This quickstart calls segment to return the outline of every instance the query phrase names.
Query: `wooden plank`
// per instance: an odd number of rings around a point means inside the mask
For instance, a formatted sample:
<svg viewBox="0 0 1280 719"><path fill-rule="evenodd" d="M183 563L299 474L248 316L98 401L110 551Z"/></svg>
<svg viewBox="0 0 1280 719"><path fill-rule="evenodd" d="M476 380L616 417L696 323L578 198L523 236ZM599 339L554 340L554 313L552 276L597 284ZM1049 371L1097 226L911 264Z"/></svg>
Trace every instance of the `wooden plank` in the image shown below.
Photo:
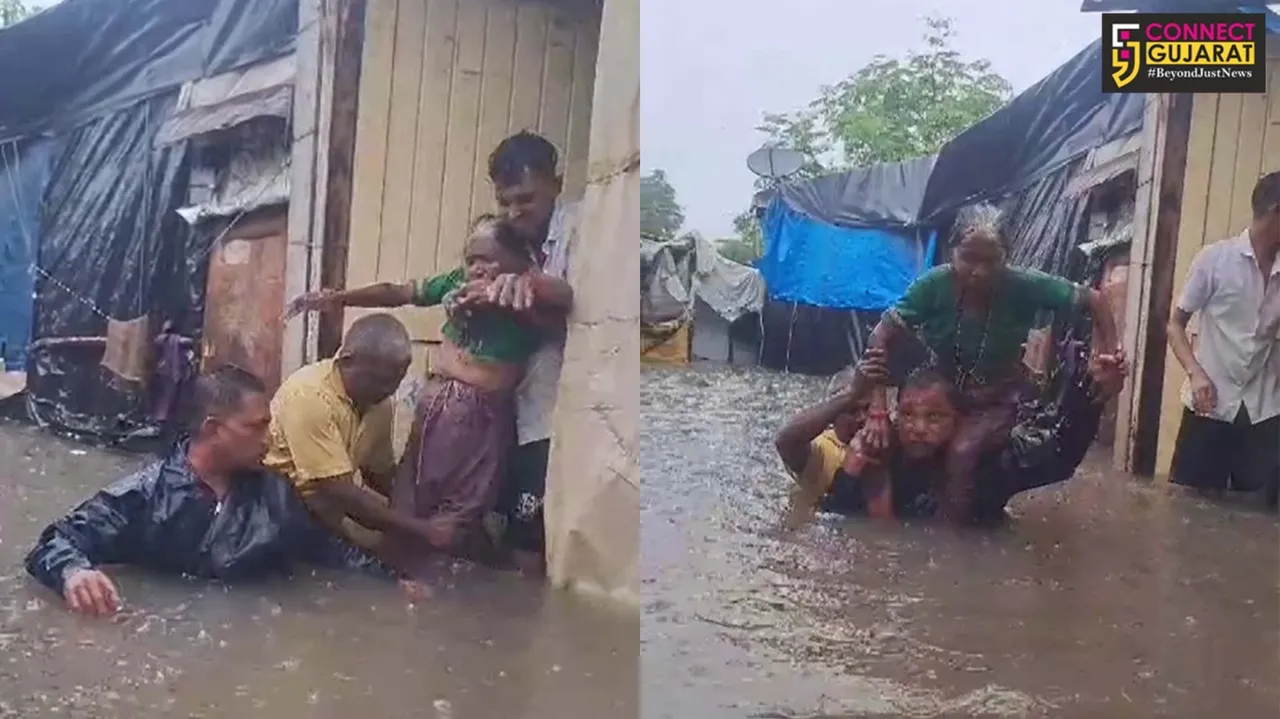
<svg viewBox="0 0 1280 719"><path fill-rule="evenodd" d="M1143 345L1145 349L1141 372L1134 375L1140 386L1136 411L1129 422L1133 434L1134 450L1131 465L1136 473L1149 476L1155 472L1163 398L1162 393L1168 358L1166 326L1172 309L1175 264L1188 152L1188 142L1192 121L1193 96L1173 95L1165 123L1163 143L1164 151L1160 174L1159 199L1150 253L1149 287L1144 305Z"/></svg>
<svg viewBox="0 0 1280 719"><path fill-rule="evenodd" d="M1134 472L1135 433L1132 418L1136 417L1142 396L1140 380L1145 358L1161 349L1144 342L1148 317L1145 311L1150 295L1155 242L1154 236L1161 195L1159 191L1164 161L1168 119L1174 96L1165 94L1149 94L1145 99L1141 150L1137 172L1134 220L1125 311L1126 320L1123 344L1129 357L1133 380L1125 384L1117 401L1116 425L1119 429L1113 442L1113 466L1121 471Z"/></svg>
<svg viewBox="0 0 1280 719"><path fill-rule="evenodd" d="M518 3L513 89L509 113L508 133L513 133L523 130L537 130L541 103L544 52L547 36L547 13L542 6L531 3Z"/></svg>
<svg viewBox="0 0 1280 719"><path fill-rule="evenodd" d="M338 5L333 64L330 121L326 154L328 158L327 173L328 180L323 209L324 216L320 286L338 289L345 288L353 193L359 90L365 31L366 0L342 0ZM344 329L342 310L321 317L318 329L317 350L320 357L332 357L340 347Z"/></svg>
<svg viewBox="0 0 1280 719"><path fill-rule="evenodd" d="M588 158L592 101L599 34L599 16L581 19L576 29L572 86L570 101L568 135L564 150L565 157L564 194L571 198L581 198L585 192Z"/></svg>
<svg viewBox="0 0 1280 719"><path fill-rule="evenodd" d="M1204 235L1201 245L1206 245L1239 232L1242 228L1234 228L1231 223L1231 211L1235 170L1240 137L1239 132L1240 128L1239 121L1243 100L1241 94L1221 94L1218 103L1218 117L1215 129L1208 189L1208 200L1205 217Z"/></svg>
<svg viewBox="0 0 1280 719"><path fill-rule="evenodd" d="M553 11L550 15L543 67L542 90L539 118L539 127L542 135L559 149L563 158L567 156L567 147L576 37L575 26L561 13Z"/></svg>
<svg viewBox="0 0 1280 719"><path fill-rule="evenodd" d="M349 232L350 246L346 283L350 288L376 282L388 137L397 9L397 0L369 0L360 84L356 152L350 228Z"/></svg>
<svg viewBox="0 0 1280 719"><path fill-rule="evenodd" d="M458 8L454 75L449 98L449 113L443 189L441 196L441 226L436 258L437 267L454 266L460 262L472 215L471 199L476 157L481 85L484 57L486 13L482 5L472 2L461 2Z"/></svg>
<svg viewBox="0 0 1280 719"><path fill-rule="evenodd" d="M493 209L493 191L488 176L488 156L507 134L510 120L509 114L514 83L514 61L518 15L516 6L505 0L490 0L487 4L487 21L475 163L473 172L471 205L475 213Z"/></svg>
<svg viewBox="0 0 1280 719"><path fill-rule="evenodd" d="M1261 155L1260 175L1280 170L1280 62L1270 62L1268 68L1267 122Z"/></svg>
<svg viewBox="0 0 1280 719"><path fill-rule="evenodd" d="M413 277L427 277L440 269L436 260L440 235L441 207L443 188L451 86L454 76L458 0L430 0L427 9L416 131L416 153L413 172L413 199L410 217L405 265L407 274ZM400 314L414 340L438 339L443 316L438 310L410 310Z"/></svg>
<svg viewBox="0 0 1280 719"><path fill-rule="evenodd" d="M400 0L396 28L388 139L388 151L385 172L382 223L378 252L377 277L379 281L403 281L406 277L406 266L410 211L414 196L414 169L419 107L419 91L426 20L426 4L420 0Z"/></svg>
<svg viewBox="0 0 1280 719"><path fill-rule="evenodd" d="M295 49L296 69L292 115L290 194L288 221L288 241L285 264L285 301L310 289L310 261L313 225L312 220L316 195L316 139L319 109L319 74L322 31L321 0L301 0L298 4L298 25L300 29ZM281 358L281 376L286 376L306 362L309 315L303 315L286 322L283 332Z"/></svg>
<svg viewBox="0 0 1280 719"><path fill-rule="evenodd" d="M1252 217L1251 198L1253 188L1259 179L1266 126L1267 98L1265 94L1243 94L1237 133L1239 137L1231 202L1229 227L1234 232L1249 226Z"/></svg>
<svg viewBox="0 0 1280 719"><path fill-rule="evenodd" d="M1216 161L1216 140L1220 101L1231 96L1224 95L1198 94L1194 98L1181 205L1181 220L1179 224L1172 297L1176 298L1183 286L1192 260L1204 244L1212 168ZM1173 443L1181 417L1180 389L1184 378L1182 368L1175 362L1166 362L1162 385L1160 418L1154 472L1161 475L1167 475L1172 454ZM1234 163L1234 143L1229 149Z"/></svg>

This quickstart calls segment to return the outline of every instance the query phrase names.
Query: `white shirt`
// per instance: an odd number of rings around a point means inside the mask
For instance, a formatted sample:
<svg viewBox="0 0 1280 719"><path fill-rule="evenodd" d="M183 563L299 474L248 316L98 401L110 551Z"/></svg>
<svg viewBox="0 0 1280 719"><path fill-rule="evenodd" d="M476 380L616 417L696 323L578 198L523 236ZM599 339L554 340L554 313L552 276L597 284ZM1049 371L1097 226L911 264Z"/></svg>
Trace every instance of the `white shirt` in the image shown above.
<svg viewBox="0 0 1280 719"><path fill-rule="evenodd" d="M525 374L516 390L516 419L518 444L524 445L550 438L555 404L557 400L564 348L562 339L545 341L530 359ZM562 279L567 279L570 250L577 223L577 204L558 200L549 224L548 236L543 246L545 258L541 271Z"/></svg>
<svg viewBox="0 0 1280 719"><path fill-rule="evenodd" d="M1199 334L1194 355L1215 386L1219 403L1210 416L1225 421L1234 421L1243 405L1254 424L1280 415L1280 321L1280 258L1274 263L1266 277L1259 270L1247 230L1241 235L1209 245L1200 251L1193 261L1187 283L1177 303L1178 308L1188 313L1199 314ZM1185 406L1192 408L1190 379L1183 382L1182 399Z"/></svg>

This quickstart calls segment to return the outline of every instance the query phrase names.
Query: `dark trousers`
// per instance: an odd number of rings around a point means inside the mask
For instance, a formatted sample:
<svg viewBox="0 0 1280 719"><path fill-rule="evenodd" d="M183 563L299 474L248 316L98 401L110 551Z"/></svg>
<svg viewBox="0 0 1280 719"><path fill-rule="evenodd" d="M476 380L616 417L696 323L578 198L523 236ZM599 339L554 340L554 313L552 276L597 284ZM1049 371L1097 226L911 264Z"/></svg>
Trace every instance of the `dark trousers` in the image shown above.
<svg viewBox="0 0 1280 719"><path fill-rule="evenodd" d="M1268 501L1274 504L1280 482L1280 415L1254 424L1250 419L1246 409L1242 407L1235 420L1230 422L1199 415L1185 408L1176 441L1171 471L1171 481L1203 491L1233 491L1250 492L1267 489Z"/></svg>
<svg viewBox="0 0 1280 719"><path fill-rule="evenodd" d="M550 439L521 445L510 454L506 478L499 500L498 511L506 517L507 522L503 543L513 550L541 553L545 547L543 500L549 459Z"/></svg>

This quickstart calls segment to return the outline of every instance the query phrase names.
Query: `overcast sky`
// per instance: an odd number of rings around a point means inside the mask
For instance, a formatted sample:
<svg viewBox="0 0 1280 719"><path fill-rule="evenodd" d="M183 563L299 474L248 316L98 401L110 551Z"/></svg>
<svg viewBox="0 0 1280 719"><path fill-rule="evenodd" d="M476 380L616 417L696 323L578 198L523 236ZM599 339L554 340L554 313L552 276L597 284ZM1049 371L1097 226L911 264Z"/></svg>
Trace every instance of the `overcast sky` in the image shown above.
<svg viewBox="0 0 1280 719"><path fill-rule="evenodd" d="M765 139L754 130L763 113L798 109L815 97L820 87L842 79L878 54L898 56L922 46L923 16L935 14L954 19L956 48L969 59L986 58L1019 92L1037 81L1099 37L1101 17L1079 13L1080 0L666 0L642 0L642 159L645 170L666 169L687 215L686 227L716 238L731 235L731 218L749 203L754 177L745 166L745 157Z"/></svg>

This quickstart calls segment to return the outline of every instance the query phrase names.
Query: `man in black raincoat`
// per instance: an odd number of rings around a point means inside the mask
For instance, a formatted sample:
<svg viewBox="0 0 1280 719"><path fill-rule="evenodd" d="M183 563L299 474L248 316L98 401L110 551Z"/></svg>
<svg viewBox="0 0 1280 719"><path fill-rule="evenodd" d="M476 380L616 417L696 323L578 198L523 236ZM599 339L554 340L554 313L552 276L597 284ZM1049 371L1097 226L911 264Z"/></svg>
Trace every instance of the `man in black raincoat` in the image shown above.
<svg viewBox="0 0 1280 719"><path fill-rule="evenodd" d="M396 574L376 559L316 525L293 488L285 479L261 469L270 419L267 391L260 379L243 370L229 366L204 375L196 380L191 440L179 444L168 457L105 488L46 528L25 561L27 570L38 581L64 597L71 611L97 616L111 616L121 608L118 590L101 568L108 565L134 565L162 572L225 581L252 579L287 572L300 565L360 569L391 577ZM412 594L416 585L405 585Z"/></svg>

